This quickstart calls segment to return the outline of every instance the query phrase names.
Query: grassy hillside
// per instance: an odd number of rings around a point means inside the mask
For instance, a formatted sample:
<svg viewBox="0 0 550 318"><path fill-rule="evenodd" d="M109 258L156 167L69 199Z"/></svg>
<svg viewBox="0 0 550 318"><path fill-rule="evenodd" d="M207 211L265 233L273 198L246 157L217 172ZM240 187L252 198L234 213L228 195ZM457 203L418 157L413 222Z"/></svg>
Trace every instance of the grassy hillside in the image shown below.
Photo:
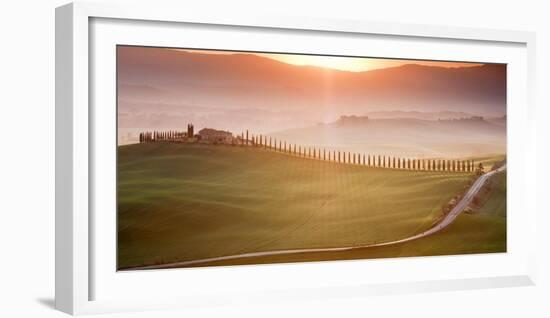
<svg viewBox="0 0 550 318"><path fill-rule="evenodd" d="M257 264L302 262L311 261L345 260L403 257L449 255L506 252L506 218L492 218L485 215L467 214L462 214L449 226L436 234L413 241L389 246L362 248L349 251L293 254L267 256L203 263L193 266L211 266Z"/></svg>
<svg viewBox="0 0 550 318"><path fill-rule="evenodd" d="M259 149L223 146L162 144L158 143L122 146L118 148L118 262L119 268L181 261L249 252L285 249L360 245L404 238L429 228L440 215L442 206L455 195L463 191L472 176L460 173L416 172L369 168L298 158Z"/></svg>
<svg viewBox="0 0 550 318"><path fill-rule="evenodd" d="M468 160L472 159L475 160L476 164L481 163L483 164L485 171L490 171L495 164L498 164L506 161L506 155L500 154L492 154L494 155L489 155L474 157L467 157L462 159L466 159Z"/></svg>
<svg viewBox="0 0 550 318"><path fill-rule="evenodd" d="M211 266L245 264L254 264L287 262L358 259L442 255L506 252L507 237L506 232L506 172L501 172L490 179L480 192L480 195L476 198L478 203L473 205L473 213L462 214L449 226L436 234L413 241L399 244L381 247L363 248L350 251L340 252L306 253L300 254L267 256L235 260L204 263L199 266Z"/></svg>
<svg viewBox="0 0 550 318"><path fill-rule="evenodd" d="M473 201L472 205L474 212L487 215L494 217L499 217L506 218L506 186L507 178L506 173L502 172L496 175L488 181L478 195Z"/></svg>

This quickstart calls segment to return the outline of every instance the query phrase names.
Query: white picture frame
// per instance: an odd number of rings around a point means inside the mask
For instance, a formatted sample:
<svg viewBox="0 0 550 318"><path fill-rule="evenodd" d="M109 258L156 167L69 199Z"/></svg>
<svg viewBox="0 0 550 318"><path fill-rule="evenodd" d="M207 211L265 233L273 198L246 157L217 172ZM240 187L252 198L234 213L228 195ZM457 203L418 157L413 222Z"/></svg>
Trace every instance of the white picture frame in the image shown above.
<svg viewBox="0 0 550 318"><path fill-rule="evenodd" d="M536 184L536 164L526 164L535 154L535 119L537 115L534 101L535 73L535 34L530 32L491 30L359 21L301 19L278 16L216 16L211 13L190 12L184 4L174 7L155 7L146 5L118 6L114 3L104 4L72 3L56 9L56 279L56 308L66 313L77 314L192 306L256 301L263 302L332 298L413 292L534 285L536 257L534 247L536 210L534 200ZM168 44L175 38L172 32L179 25L190 25L218 30L233 27L253 29L257 32L282 32L287 35L296 32L315 32L316 37L396 37L431 42L436 45L446 43L471 54L468 60L483 59L484 54L495 55L499 50L477 51L468 47L483 43L512 48L509 60L494 55L491 60L509 63L513 69L509 83L514 89L508 111L512 118L508 130L510 179L516 181L508 193L510 210L521 206L525 218L508 220L520 225L514 235L522 237L517 244L517 254L487 256L480 261L503 265L502 270L470 269L467 264L480 256L473 255L462 257L412 258L396 262L381 260L311 263L250 267L227 267L189 271L168 270L145 273L116 273L116 268L102 270L96 260L109 258L102 246L107 246L114 236L98 240L94 234L100 221L91 212L101 202L94 202L94 189L103 182L95 176L102 144L97 141L114 132L107 129L101 133L93 129L97 123L95 116L107 116L93 108L97 100L109 99L108 87L99 95L93 76L98 76L110 83L109 57L101 60L101 51L95 51L95 47L107 47L120 42L124 33L132 33L137 24L156 24L157 39L151 43L151 35L141 31L141 38L124 37L125 44ZM131 293L119 298L116 294L134 289L137 280L145 287L152 288L174 279L183 279L196 286L170 298L164 293L146 294L143 299ZM380 273L386 269L397 272L405 265L417 269L394 277L366 275L361 279L344 275L329 279L331 273L360 273L368 267L371 273ZM244 277L249 277L239 288L220 288L214 283L205 284L205 289L198 288L198 281L206 281L209 277L231 284ZM427 58L424 49L415 50L412 41L405 57ZM448 269L439 272L428 269L428 262ZM115 21L99 27L93 25L100 21ZM293 278L286 282L280 280L278 274ZM444 59L446 52L440 51L438 58ZM104 287L97 288L98 279ZM464 273L456 273L461 267Z"/></svg>

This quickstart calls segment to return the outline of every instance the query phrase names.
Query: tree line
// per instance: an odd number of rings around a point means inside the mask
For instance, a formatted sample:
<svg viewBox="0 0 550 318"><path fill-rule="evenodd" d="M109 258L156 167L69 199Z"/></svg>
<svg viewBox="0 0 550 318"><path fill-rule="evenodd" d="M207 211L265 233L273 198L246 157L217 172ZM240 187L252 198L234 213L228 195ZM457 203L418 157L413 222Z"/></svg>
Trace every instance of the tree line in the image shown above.
<svg viewBox="0 0 550 318"><path fill-rule="evenodd" d="M186 132L180 131L175 131L169 130L171 131L159 131L145 132L141 132L139 135L139 141L140 143L160 141L174 141L182 138L186 136Z"/></svg>
<svg viewBox="0 0 550 318"><path fill-rule="evenodd" d="M332 162L384 168L426 171L472 172L480 170L481 162L477 167L474 160L440 159L427 159L405 158L382 155L370 155L348 151L330 150L318 147L304 146L288 143L286 141L262 135L250 135L248 130L239 135L232 144L247 146L258 147L300 157L328 161ZM178 131L153 131L151 132L143 132L139 134L140 143L163 141L177 141L186 136L186 132Z"/></svg>
<svg viewBox="0 0 550 318"><path fill-rule="evenodd" d="M352 164L384 168L413 170L436 171L467 172L472 172L477 169L474 160L440 159L427 159L403 158L394 156L362 154L348 151L328 150L324 148L292 144L285 141L274 138L261 135L256 136L252 135L250 139L243 140L242 145L250 144L255 147L260 147L271 150L301 157L340 163ZM246 135L248 138L248 131Z"/></svg>

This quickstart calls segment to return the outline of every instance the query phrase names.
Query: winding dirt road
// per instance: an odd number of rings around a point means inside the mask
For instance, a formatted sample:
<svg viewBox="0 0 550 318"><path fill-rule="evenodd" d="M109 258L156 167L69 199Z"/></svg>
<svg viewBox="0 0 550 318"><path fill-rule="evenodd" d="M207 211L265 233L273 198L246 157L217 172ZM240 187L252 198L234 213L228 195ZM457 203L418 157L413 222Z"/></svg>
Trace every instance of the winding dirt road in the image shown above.
<svg viewBox="0 0 550 318"><path fill-rule="evenodd" d="M264 256L281 255L322 252L330 252L347 251L372 247L385 246L403 243L418 239L435 233L443 229L452 223L459 215L471 202L487 180L493 175L506 169L506 164L497 169L486 173L482 175L475 181L462 198L455 206L439 223L427 230L413 236L398 240L393 241L348 247L322 248L300 249L281 250L245 253L225 256L185 261L174 263L129 268L128 270L159 269L170 268L187 267L193 265L212 262Z"/></svg>

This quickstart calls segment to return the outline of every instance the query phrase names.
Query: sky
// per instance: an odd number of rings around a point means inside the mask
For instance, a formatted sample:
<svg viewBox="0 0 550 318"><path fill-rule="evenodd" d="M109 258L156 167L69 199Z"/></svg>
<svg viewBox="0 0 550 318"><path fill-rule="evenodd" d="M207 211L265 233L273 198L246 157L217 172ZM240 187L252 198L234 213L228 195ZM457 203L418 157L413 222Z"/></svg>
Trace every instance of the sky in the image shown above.
<svg viewBox="0 0 550 318"><path fill-rule="evenodd" d="M381 58L359 57L326 56L322 55L291 54L277 53L265 53L237 52L218 50L182 50L187 52L203 54L247 54L261 56L289 64L305 66L312 66L328 68L339 70L355 72L361 72L384 68L393 67L409 64L415 64L431 66L446 67L468 67L482 65L478 63L466 62L449 62L405 59L391 59Z"/></svg>
<svg viewBox="0 0 550 318"><path fill-rule="evenodd" d="M216 51L121 45L117 47L117 88L118 127L127 142L135 141L135 131L185 128L188 123L193 123L196 129L211 128L230 131L236 133L246 130L259 134L286 134L286 139L311 143L305 134L284 133L310 127L314 130L338 122L341 116L369 116L373 121L370 132L369 150L379 143L394 149L396 142L388 138L396 133L399 141L404 134L413 139L398 147L401 153L421 139L426 142L440 135L442 127L430 123L436 131L426 134L419 130L404 132L412 126L419 129L424 126L414 124L414 120L398 121L377 127L376 118L409 118L435 121L448 118L458 119L476 116L501 117L506 114L506 65L402 59L367 58L269 53L255 53L239 51ZM471 155L480 151L500 152L504 135L502 127L481 127L479 131L463 125L463 130L452 132L453 151L464 150L461 155ZM417 149L431 148L429 155L434 156L450 150L425 145ZM336 133L310 133L326 141ZM362 145L369 139L361 137Z"/></svg>

